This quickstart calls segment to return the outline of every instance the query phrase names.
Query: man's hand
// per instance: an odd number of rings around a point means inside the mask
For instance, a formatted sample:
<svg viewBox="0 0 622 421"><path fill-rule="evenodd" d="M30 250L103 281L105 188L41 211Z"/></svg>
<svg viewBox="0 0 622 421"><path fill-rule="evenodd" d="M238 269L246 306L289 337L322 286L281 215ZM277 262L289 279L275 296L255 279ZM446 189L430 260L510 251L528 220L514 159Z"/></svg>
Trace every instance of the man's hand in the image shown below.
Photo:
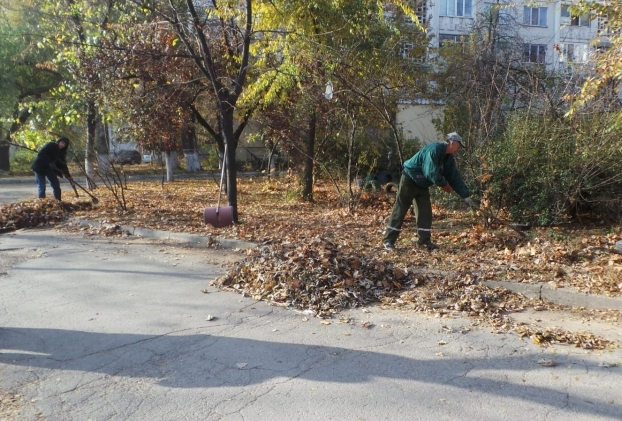
<svg viewBox="0 0 622 421"><path fill-rule="evenodd" d="M475 209L475 205L473 201L470 197L468 197L464 199L464 202L470 207L474 209Z"/></svg>
<svg viewBox="0 0 622 421"><path fill-rule="evenodd" d="M447 193L451 193L452 191L452 189L450 185L448 184L444 185L446 186L441 187L443 191Z"/></svg>

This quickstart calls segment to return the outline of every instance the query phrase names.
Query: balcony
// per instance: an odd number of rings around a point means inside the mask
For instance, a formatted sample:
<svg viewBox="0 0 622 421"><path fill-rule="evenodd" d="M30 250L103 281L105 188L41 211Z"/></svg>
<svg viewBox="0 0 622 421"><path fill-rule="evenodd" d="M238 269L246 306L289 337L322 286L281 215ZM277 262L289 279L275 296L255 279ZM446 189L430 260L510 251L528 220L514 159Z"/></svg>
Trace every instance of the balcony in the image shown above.
<svg viewBox="0 0 622 421"><path fill-rule="evenodd" d="M470 17L457 17L441 16L437 18L440 32L451 32L468 33L472 29L474 22L474 18Z"/></svg>

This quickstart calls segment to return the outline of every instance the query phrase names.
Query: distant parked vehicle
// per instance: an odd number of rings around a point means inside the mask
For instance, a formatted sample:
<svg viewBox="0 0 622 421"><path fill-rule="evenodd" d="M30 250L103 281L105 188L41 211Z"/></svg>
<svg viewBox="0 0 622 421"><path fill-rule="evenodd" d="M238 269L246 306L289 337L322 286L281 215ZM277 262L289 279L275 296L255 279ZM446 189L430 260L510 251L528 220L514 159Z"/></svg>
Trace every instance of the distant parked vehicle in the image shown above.
<svg viewBox="0 0 622 421"><path fill-rule="evenodd" d="M162 164L162 158L161 153L153 151L149 151L151 152L147 152L143 153L142 158L142 163L158 164L158 165Z"/></svg>
<svg viewBox="0 0 622 421"><path fill-rule="evenodd" d="M142 162L142 158L141 153L136 150L121 150L114 158L114 162L120 164L139 164Z"/></svg>

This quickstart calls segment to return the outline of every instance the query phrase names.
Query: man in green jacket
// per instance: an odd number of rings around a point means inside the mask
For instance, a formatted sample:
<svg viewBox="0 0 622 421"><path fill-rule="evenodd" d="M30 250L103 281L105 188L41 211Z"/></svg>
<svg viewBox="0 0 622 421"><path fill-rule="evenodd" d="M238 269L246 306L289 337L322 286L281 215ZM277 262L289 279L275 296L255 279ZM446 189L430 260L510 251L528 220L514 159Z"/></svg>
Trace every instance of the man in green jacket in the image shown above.
<svg viewBox="0 0 622 421"><path fill-rule="evenodd" d="M418 245L426 248L431 251L439 248L431 240L432 210L430 199L429 186L438 185L444 191L450 194L454 190L462 197L469 206L474 206L468 188L463 181L456 167L454 156L464 145L461 138L455 131L447 135L446 142L431 143L425 146L411 158L405 162L395 203L383 239L385 249L390 250L394 249L406 214L412 202L417 220L418 238Z"/></svg>

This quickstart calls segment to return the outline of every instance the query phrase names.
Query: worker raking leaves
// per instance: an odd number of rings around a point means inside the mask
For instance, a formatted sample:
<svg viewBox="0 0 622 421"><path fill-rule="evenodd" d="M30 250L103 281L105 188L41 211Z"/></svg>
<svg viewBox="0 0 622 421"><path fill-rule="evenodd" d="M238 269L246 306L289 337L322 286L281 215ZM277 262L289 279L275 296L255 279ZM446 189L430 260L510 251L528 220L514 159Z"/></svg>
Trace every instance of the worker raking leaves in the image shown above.
<svg viewBox="0 0 622 421"><path fill-rule="evenodd" d="M469 206L474 207L469 191L456 167L454 156L464 145L461 137L455 132L447 134L446 141L428 144L408 160L404 164L396 199L383 239L385 249L391 250L395 248L395 243L398 239L405 216L412 203L413 204L417 221L418 245L426 248L431 251L439 248L431 240L432 210L429 189L432 185L438 185L444 192L451 193L453 189Z"/></svg>
<svg viewBox="0 0 622 421"><path fill-rule="evenodd" d="M54 198L61 201L61 192L60 183L57 177L66 177L71 183L73 180L68 169L66 159L66 155L69 144L69 138L63 137L54 142L48 142L39 152L31 167L35 174L35 177L38 188L38 197L41 199L46 197L46 177L52 187Z"/></svg>

